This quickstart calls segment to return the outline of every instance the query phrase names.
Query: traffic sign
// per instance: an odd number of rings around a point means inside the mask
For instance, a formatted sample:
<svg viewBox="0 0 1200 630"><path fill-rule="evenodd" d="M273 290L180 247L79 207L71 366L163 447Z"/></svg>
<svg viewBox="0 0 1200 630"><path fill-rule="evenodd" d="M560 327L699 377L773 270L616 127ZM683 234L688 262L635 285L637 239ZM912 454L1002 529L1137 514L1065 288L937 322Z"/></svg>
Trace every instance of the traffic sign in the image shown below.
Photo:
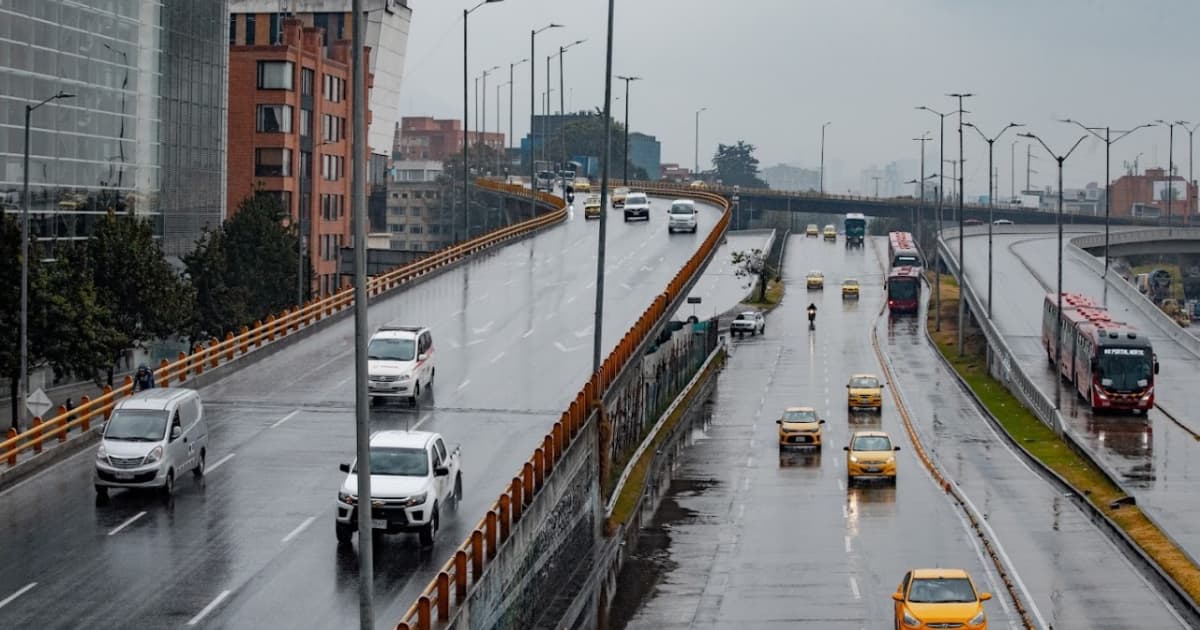
<svg viewBox="0 0 1200 630"><path fill-rule="evenodd" d="M35 416L42 417L46 411L48 411L52 405L50 400L43 390L40 388L28 395L26 402L27 409Z"/></svg>

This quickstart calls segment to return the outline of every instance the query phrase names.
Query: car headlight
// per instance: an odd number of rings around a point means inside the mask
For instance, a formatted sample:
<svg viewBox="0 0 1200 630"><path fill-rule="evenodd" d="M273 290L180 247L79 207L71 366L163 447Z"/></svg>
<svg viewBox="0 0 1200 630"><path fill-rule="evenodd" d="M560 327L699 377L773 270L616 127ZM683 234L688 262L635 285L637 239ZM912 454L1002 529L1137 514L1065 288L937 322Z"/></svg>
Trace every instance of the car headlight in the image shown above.
<svg viewBox="0 0 1200 630"><path fill-rule="evenodd" d="M921 625L921 621L913 616L911 614L908 610L904 610L903 613L902 618L904 625L911 627L916 627Z"/></svg>
<svg viewBox="0 0 1200 630"><path fill-rule="evenodd" d="M97 450L96 454L97 460L107 460L107 453L104 445L102 443Z"/></svg>
<svg viewBox="0 0 1200 630"><path fill-rule="evenodd" d="M853 455L849 456L849 461L852 463L858 463L859 461L858 457Z"/></svg>
<svg viewBox="0 0 1200 630"><path fill-rule="evenodd" d="M356 505L357 497L353 494L344 490L340 490L338 494L338 501L352 505Z"/></svg>
<svg viewBox="0 0 1200 630"><path fill-rule="evenodd" d="M402 374L397 377L397 381L402 382L407 381L411 379L411 374Z"/></svg>
<svg viewBox="0 0 1200 630"><path fill-rule="evenodd" d="M427 493L423 493L411 496L405 501L404 506L407 507L412 507L419 506L424 504L427 498Z"/></svg>
<svg viewBox="0 0 1200 630"><path fill-rule="evenodd" d="M986 619L985 613L982 609L970 620L968 625L975 626L980 625L984 623Z"/></svg>
<svg viewBox="0 0 1200 630"><path fill-rule="evenodd" d="M156 463L162 459L163 451L162 446L157 446L149 452L144 459L143 464L149 464Z"/></svg>

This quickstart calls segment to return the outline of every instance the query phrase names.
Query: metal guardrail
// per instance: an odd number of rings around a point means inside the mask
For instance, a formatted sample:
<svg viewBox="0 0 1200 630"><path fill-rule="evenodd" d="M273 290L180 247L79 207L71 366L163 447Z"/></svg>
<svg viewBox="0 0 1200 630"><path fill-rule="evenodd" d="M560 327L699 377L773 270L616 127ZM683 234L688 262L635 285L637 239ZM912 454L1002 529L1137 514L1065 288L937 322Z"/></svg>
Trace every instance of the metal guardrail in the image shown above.
<svg viewBox="0 0 1200 630"><path fill-rule="evenodd" d="M162 360L154 373L156 385L185 384L188 378L236 360L267 344L305 329L353 305L353 287L347 287L327 297L271 315L249 327L244 327L236 334L229 332L224 338L201 345L190 354L181 352L175 361ZM476 253L563 220L567 215L565 202L560 197L538 192L536 196L539 202L554 209L549 212L442 249L414 262L368 279L367 296L373 298ZM132 394L132 380L128 375L117 389L106 385L101 395L94 398L84 396L77 407L69 410L60 405L51 418L34 417L30 428L22 433L10 428L6 438L0 442L0 456L10 467L16 465L20 452L41 453L45 443L51 440L66 442L71 430L90 431L92 422L106 422L119 398ZM522 186L479 180L476 186L493 192L528 198L531 192Z"/></svg>
<svg viewBox="0 0 1200 630"><path fill-rule="evenodd" d="M1195 228L1173 227L1175 228L1159 228L1129 229L1110 232L1109 246L1146 242L1177 241L1195 241L1200 240L1200 228ZM1072 244L1081 249L1104 247L1104 238L1102 234L1072 239Z"/></svg>
<svg viewBox="0 0 1200 630"><path fill-rule="evenodd" d="M620 381L627 368L639 358L643 345L654 340L652 336L664 319L671 316L670 305L684 296L684 292L718 247L731 221L731 204L719 194L703 191L688 191L687 196L723 208L721 217L701 245L626 333L577 395L498 498L488 509L469 535L418 598L400 618L395 630L428 630L451 619L452 605L461 606L468 599L470 588L480 581L488 562L492 561L510 536L513 528L521 519L524 508L532 504L559 462L586 424L602 410L604 397ZM669 191L653 186L644 186L650 192L664 193Z"/></svg>

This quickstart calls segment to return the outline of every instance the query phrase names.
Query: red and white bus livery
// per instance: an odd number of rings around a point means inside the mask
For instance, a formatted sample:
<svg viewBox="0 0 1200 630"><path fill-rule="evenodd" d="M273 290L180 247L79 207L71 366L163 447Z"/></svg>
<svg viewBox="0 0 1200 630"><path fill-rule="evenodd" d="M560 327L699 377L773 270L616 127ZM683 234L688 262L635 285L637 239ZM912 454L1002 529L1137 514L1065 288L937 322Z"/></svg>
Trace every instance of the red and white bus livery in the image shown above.
<svg viewBox="0 0 1200 630"><path fill-rule="evenodd" d="M888 258L890 268L907 267L913 267L918 268L922 267L922 259L919 251L911 234L907 232L889 232Z"/></svg>
<svg viewBox="0 0 1200 630"><path fill-rule="evenodd" d="M1050 362L1054 364L1055 323L1062 322L1061 360L1057 370L1089 404L1092 410L1147 411L1154 406L1154 382L1159 366L1149 338L1141 334L1128 324L1114 320L1105 308L1090 304L1068 309L1067 293L1063 297L1063 312L1057 315L1056 296L1051 293L1044 298L1042 334Z"/></svg>
<svg viewBox="0 0 1200 630"><path fill-rule="evenodd" d="M907 313L914 314L918 312L921 293L921 277L920 272L916 267L903 266L894 268L888 274L886 283L887 303L890 313L894 314Z"/></svg>

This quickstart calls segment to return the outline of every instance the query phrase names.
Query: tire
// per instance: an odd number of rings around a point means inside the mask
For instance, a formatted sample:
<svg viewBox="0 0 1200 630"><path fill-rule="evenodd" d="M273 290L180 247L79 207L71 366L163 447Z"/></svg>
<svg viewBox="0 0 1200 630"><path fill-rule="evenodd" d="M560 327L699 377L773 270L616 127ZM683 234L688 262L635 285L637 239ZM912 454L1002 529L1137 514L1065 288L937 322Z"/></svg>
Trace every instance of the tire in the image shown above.
<svg viewBox="0 0 1200 630"><path fill-rule="evenodd" d="M420 383L415 383L413 396L409 397L414 407L418 406L421 394Z"/></svg>
<svg viewBox="0 0 1200 630"><path fill-rule="evenodd" d="M757 336L757 331L756 329L752 329L750 334L751 334L752 338L754 336Z"/></svg>
<svg viewBox="0 0 1200 630"><path fill-rule="evenodd" d="M894 487L897 485L897 477L898 476L894 475L888 479L888 483Z"/></svg>
<svg viewBox="0 0 1200 630"><path fill-rule="evenodd" d="M847 487L848 488L849 488L853 487L855 483L855 479L852 475L848 474L847 475L846 481Z"/></svg>
<svg viewBox="0 0 1200 630"><path fill-rule="evenodd" d="M435 378L436 374L436 368L431 369L430 378L427 384L427 390L432 390L433 388Z"/></svg>
<svg viewBox="0 0 1200 630"><path fill-rule="evenodd" d="M433 546L436 540L437 532L439 524L439 514L437 506L435 504L430 521L425 527L420 530L419 535L420 542L422 546L429 547Z"/></svg>
<svg viewBox="0 0 1200 630"><path fill-rule="evenodd" d="M104 486L99 485L95 485L96 501L97 504L106 504L109 498L108 488Z"/></svg>
<svg viewBox="0 0 1200 630"><path fill-rule="evenodd" d="M455 511L459 510L463 494L461 473L456 476L454 489L452 506Z"/></svg>
<svg viewBox="0 0 1200 630"><path fill-rule="evenodd" d="M623 217L624 221L624 222L628 223L629 221L630 220L628 215L627 215Z"/></svg>
<svg viewBox="0 0 1200 630"><path fill-rule="evenodd" d="M175 482L174 470L169 470L167 474L165 482L160 491L164 499L169 499L173 494Z"/></svg>
<svg viewBox="0 0 1200 630"><path fill-rule="evenodd" d="M668 234L672 234L674 233L674 229L670 227L668 227Z"/></svg>
<svg viewBox="0 0 1200 630"><path fill-rule="evenodd" d="M204 449L202 449L197 463L192 471L193 475L196 480L201 480L204 476L206 465L206 453Z"/></svg>
<svg viewBox="0 0 1200 630"><path fill-rule="evenodd" d="M335 523L335 533L337 541L340 545L348 545L351 543L354 530L353 526L340 523Z"/></svg>

